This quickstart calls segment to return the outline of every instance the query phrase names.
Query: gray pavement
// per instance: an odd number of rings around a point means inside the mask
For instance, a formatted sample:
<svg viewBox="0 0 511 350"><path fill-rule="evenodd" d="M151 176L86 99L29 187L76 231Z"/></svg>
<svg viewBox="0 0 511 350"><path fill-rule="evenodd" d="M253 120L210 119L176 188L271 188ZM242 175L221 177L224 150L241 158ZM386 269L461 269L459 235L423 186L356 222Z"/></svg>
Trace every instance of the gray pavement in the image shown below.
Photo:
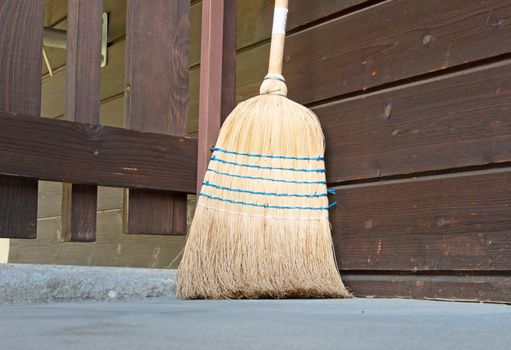
<svg viewBox="0 0 511 350"><path fill-rule="evenodd" d="M251 349L375 349L410 350L431 349L468 350L472 349L511 350L511 306L507 305L389 299L355 299L342 300L288 300L212 301L186 301L173 299L144 301L86 302L0 306L0 350L18 349Z"/></svg>

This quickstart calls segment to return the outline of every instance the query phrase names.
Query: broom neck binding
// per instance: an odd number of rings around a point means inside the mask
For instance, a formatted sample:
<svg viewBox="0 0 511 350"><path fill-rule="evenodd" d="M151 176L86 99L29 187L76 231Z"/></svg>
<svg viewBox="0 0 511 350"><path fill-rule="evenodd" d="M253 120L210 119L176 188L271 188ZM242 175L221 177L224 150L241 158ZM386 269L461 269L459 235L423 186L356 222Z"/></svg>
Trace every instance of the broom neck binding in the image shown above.
<svg viewBox="0 0 511 350"><path fill-rule="evenodd" d="M288 8L288 0L276 0L275 3L272 32L270 52L269 65L268 73L265 78L260 88L260 94L270 94L287 96L287 87L285 83L285 80L282 75L282 71L285 37L285 31Z"/></svg>

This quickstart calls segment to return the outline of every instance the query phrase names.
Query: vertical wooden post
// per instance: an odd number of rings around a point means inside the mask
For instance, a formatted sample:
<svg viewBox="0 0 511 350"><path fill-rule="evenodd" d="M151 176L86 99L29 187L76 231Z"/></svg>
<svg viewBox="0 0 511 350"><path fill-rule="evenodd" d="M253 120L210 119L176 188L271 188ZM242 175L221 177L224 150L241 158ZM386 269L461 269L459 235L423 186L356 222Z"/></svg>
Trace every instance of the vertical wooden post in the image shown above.
<svg viewBox="0 0 511 350"><path fill-rule="evenodd" d="M92 124L99 124L100 81L102 23L103 0L68 0L67 54L66 67L66 92L65 119L78 122ZM95 241L96 233L97 186L64 183L63 188L62 213L62 236L64 240L88 242Z"/></svg>
<svg viewBox="0 0 511 350"><path fill-rule="evenodd" d="M182 136L187 134L189 23L190 0L151 0L128 0L127 13L126 48L125 127L138 130ZM158 234L184 234L186 230L186 211L187 205L186 194L178 193L141 190L128 190L125 195L124 218L124 232L129 233Z"/></svg>
<svg viewBox="0 0 511 350"><path fill-rule="evenodd" d="M0 111L36 116L40 116L41 78L41 65L44 5L44 1L20 0L14 1L0 1ZM0 237L23 238L36 238L38 188L38 181L33 179L26 179L7 176L0 176Z"/></svg>
<svg viewBox="0 0 511 350"><path fill-rule="evenodd" d="M202 9L201 54L200 79L199 117L197 180L197 193L199 193L210 158L211 154L210 148L215 144L222 121L234 109L236 98L236 0L203 0Z"/></svg>
<svg viewBox="0 0 511 350"><path fill-rule="evenodd" d="M222 85L221 120L224 121L226 117L230 114L236 105L236 58L237 36L237 0L224 0L224 17L223 40L222 73Z"/></svg>

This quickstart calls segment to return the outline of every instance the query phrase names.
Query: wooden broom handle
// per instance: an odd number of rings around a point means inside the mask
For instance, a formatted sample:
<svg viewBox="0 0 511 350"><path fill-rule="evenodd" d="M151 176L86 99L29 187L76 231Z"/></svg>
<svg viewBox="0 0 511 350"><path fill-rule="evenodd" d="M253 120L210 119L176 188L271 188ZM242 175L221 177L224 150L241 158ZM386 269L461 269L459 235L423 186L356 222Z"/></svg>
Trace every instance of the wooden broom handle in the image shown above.
<svg viewBox="0 0 511 350"><path fill-rule="evenodd" d="M282 69L285 38L285 32L288 4L288 0L276 0L275 3L272 32L270 53L269 66L267 78L272 77L282 78Z"/></svg>

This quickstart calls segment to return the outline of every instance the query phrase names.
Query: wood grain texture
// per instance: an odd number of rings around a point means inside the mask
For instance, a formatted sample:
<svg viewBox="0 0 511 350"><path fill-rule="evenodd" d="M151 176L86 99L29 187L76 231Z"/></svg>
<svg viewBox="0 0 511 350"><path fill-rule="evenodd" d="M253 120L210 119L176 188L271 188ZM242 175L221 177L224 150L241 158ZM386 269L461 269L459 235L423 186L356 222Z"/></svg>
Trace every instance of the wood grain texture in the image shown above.
<svg viewBox="0 0 511 350"><path fill-rule="evenodd" d="M0 112L0 174L6 174L47 180L106 186L150 189L194 193L195 188L197 141L192 138L142 132L120 128L96 126L61 120L53 120L45 118L37 118ZM73 147L61 147L65 144Z"/></svg>
<svg viewBox="0 0 511 350"><path fill-rule="evenodd" d="M62 202L62 239L66 241L83 242L91 242L95 241L96 231L97 192L97 186L63 183Z"/></svg>
<svg viewBox="0 0 511 350"><path fill-rule="evenodd" d="M149 2L141 0L129 0L127 8L125 112L125 127L136 130L181 136L186 135L187 129L188 87L189 15L190 5L188 0L178 0L174 1L156 0ZM168 192L156 193L152 191L132 190L126 192L124 229L126 233L171 234L184 234L186 230L186 208L187 202L185 194Z"/></svg>
<svg viewBox="0 0 511 350"><path fill-rule="evenodd" d="M511 263L511 170L505 170L480 172L398 181L387 183L339 187L335 199L337 203L331 213L335 247L341 270L456 271L511 271Z"/></svg>
<svg viewBox="0 0 511 350"><path fill-rule="evenodd" d="M0 176L0 237L5 238L23 238L32 239L36 238L36 233L37 225L36 221L37 217L37 204L38 182L32 179L22 179L11 176Z"/></svg>
<svg viewBox="0 0 511 350"><path fill-rule="evenodd" d="M103 0L68 0L67 53L66 80L65 119L82 123L99 124L100 77L102 20Z"/></svg>
<svg viewBox="0 0 511 350"><path fill-rule="evenodd" d="M188 101L188 74L189 20L189 2L184 0L169 1L157 0L149 2L141 0L128 0L128 7L127 39L126 48L125 91L126 114L124 126L136 130L182 136L186 134L186 128Z"/></svg>
<svg viewBox="0 0 511 350"><path fill-rule="evenodd" d="M394 175L407 174L469 166L477 166L511 161L511 60L496 63L437 78L320 106L313 108L321 121L327 144L327 173L329 182L336 183L344 181L375 178Z"/></svg>
<svg viewBox="0 0 511 350"><path fill-rule="evenodd" d="M464 301L485 301L511 303L511 276L432 276L410 275L367 275L343 274L343 280L347 286L351 289L355 296L362 297L393 297L423 299L434 299Z"/></svg>
<svg viewBox="0 0 511 350"><path fill-rule="evenodd" d="M124 200L130 202L124 203L124 229L125 233L162 235L177 234L182 234L186 233L187 223L186 224L187 210L187 199L186 194L182 194L170 192L141 190L129 190L129 196L125 193Z"/></svg>
<svg viewBox="0 0 511 350"><path fill-rule="evenodd" d="M511 2L504 0L487 1L473 0L432 1L412 0L386 1L362 11L343 16L286 37L284 75L288 83L289 97L303 104L310 103L366 89L432 72L440 72L444 69L508 53L511 48ZM243 100L256 94L265 69L269 48L269 44L238 54L239 75L238 84L238 99Z"/></svg>
<svg viewBox="0 0 511 350"><path fill-rule="evenodd" d="M237 47L242 48L270 39L271 34L274 5L274 0L238 0L238 8L237 13L238 21L237 30L238 34ZM341 13L348 13L365 4L368 6L372 1L364 0L318 0L314 1L306 0L294 0L289 2L289 12L286 27L287 32L294 31L298 28L308 25L313 22Z"/></svg>
<svg viewBox="0 0 511 350"><path fill-rule="evenodd" d="M211 148L216 142L222 121L233 108L235 101L235 33L228 33L229 30L234 30L234 22L228 18L235 17L236 9L235 2L231 0L220 1L204 0L202 12L202 32L200 77L199 110L198 148L197 175L197 193L199 193L211 155Z"/></svg>
<svg viewBox="0 0 511 350"><path fill-rule="evenodd" d="M41 81L41 59L44 3L40 1L22 0L18 1L0 1L0 71L2 75L0 82L0 111L38 116L40 115ZM0 237L25 238L36 238L37 203L37 181L30 179L22 179L0 176Z"/></svg>
<svg viewBox="0 0 511 350"><path fill-rule="evenodd" d="M65 118L67 120L90 124L99 124L101 48L103 0L68 0L67 52L66 69L66 85ZM70 183L64 185L62 203L62 236L64 240L89 242L95 240L97 200L97 187Z"/></svg>

